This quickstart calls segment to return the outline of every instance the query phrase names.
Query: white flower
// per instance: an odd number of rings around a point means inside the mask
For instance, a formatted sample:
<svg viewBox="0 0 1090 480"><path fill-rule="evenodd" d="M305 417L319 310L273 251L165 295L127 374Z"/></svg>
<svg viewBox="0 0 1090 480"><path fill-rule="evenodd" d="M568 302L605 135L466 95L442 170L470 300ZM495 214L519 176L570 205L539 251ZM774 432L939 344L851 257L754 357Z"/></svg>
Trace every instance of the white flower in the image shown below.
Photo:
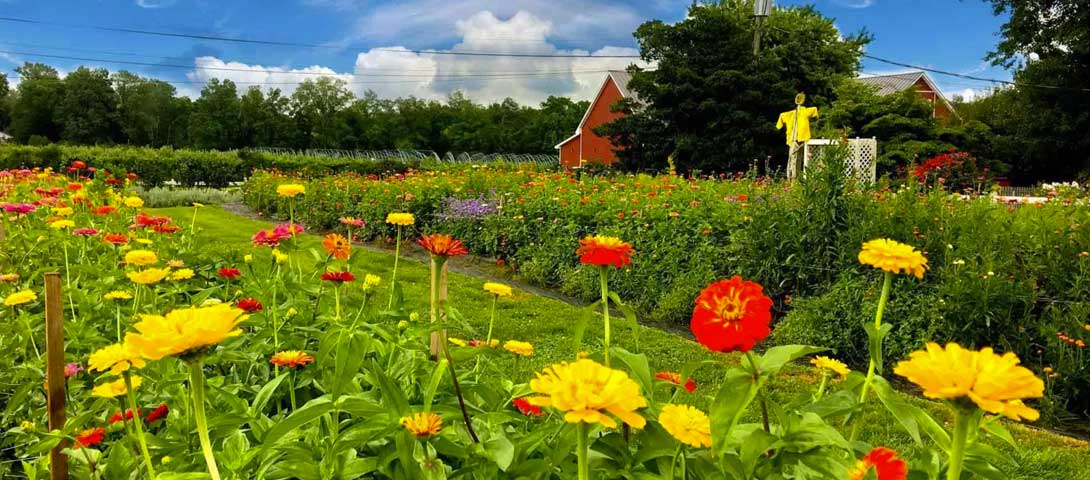
<svg viewBox="0 0 1090 480"><path fill-rule="evenodd" d="M967 262L961 259L957 259L952 262L954 266L955 265L963 265Z"/></svg>

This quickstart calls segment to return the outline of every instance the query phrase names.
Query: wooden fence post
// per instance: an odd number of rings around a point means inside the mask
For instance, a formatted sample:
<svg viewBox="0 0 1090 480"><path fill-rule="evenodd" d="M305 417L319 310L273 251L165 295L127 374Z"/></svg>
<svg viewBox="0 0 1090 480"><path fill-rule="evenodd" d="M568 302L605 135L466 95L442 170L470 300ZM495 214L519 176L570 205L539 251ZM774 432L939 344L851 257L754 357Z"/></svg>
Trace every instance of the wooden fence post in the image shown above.
<svg viewBox="0 0 1090 480"><path fill-rule="evenodd" d="M46 360L48 413L49 430L63 430L66 421L65 402L66 404L64 361L63 298L61 290L61 278L58 272L45 273ZM66 455L61 452L64 447L63 442L50 451L50 480L68 479L68 460Z"/></svg>

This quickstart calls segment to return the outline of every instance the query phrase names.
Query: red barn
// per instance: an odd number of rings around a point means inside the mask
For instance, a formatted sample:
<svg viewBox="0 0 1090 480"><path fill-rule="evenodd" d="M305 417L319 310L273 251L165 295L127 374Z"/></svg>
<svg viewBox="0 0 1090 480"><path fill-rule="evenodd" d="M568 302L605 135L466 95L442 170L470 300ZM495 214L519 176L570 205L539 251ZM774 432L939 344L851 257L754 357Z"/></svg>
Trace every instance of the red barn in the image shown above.
<svg viewBox="0 0 1090 480"><path fill-rule="evenodd" d="M578 167L585 163L613 164L617 160L612 143L608 139L595 134L593 130L597 127L610 122L622 116L622 113L610 111L610 107L622 98L637 98L627 87L632 75L625 71L610 71L605 79L601 88L585 114L573 135L555 146L559 151L561 165L567 168Z"/></svg>
<svg viewBox="0 0 1090 480"><path fill-rule="evenodd" d="M888 95L911 89L933 106L933 113L936 118L945 118L951 115L957 115L949 101L945 98L940 90L924 71L915 71L898 74L869 76L857 78L860 83L876 86L878 95Z"/></svg>

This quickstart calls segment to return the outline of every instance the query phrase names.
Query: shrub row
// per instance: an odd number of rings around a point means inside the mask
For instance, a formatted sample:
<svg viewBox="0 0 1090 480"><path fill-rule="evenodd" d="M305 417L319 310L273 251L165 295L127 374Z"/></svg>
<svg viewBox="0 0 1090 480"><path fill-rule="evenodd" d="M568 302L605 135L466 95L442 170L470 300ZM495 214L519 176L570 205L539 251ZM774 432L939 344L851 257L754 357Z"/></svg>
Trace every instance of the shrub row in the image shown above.
<svg viewBox="0 0 1090 480"><path fill-rule="evenodd" d="M611 288L636 305L644 318L686 324L695 295L710 281L738 274L762 283L777 302L776 342L824 345L849 362L866 365L867 351L862 323L873 319L881 274L858 264L857 255L863 241L887 236L923 250L931 265L923 280L899 276L885 317L895 326L887 341L888 358L897 359L920 347L925 338L1012 351L1040 372L1047 366L1059 373L1047 382L1059 408L1085 415L1090 407L1090 371L1076 342L1090 339L1090 239L1086 225L1090 211L1084 204L1057 201L1031 206L1000 205L988 198L966 199L939 191L921 192L915 185L861 189L826 171L795 185L739 179L703 180L641 176L583 178L514 169L469 168L377 179L345 174L307 181L307 194L295 200L295 218L316 229L341 229L337 217L352 216L367 220L367 227L354 232L364 238L390 238L394 231L382 221L388 212L407 211L417 215L416 234L442 230L464 240L473 253L502 260L526 280L592 301L598 293L595 273L574 264L575 239L594 233L612 234L632 242L637 252L632 268L613 276ZM278 173L258 172L243 186L243 199L251 208L270 216L286 217L289 203L275 194L276 185L299 180Z"/></svg>
<svg viewBox="0 0 1090 480"><path fill-rule="evenodd" d="M155 187L173 181L185 186L204 186L217 188L243 181L256 169L274 169L310 177L340 172L352 172L362 174L376 174L404 172L420 166L419 161L374 161L357 159L314 157L294 155L276 155L244 150L224 151L174 150L170 148L65 146L61 145L36 146L0 145L0 169L47 167L59 170L79 159L115 174L136 173L147 187Z"/></svg>

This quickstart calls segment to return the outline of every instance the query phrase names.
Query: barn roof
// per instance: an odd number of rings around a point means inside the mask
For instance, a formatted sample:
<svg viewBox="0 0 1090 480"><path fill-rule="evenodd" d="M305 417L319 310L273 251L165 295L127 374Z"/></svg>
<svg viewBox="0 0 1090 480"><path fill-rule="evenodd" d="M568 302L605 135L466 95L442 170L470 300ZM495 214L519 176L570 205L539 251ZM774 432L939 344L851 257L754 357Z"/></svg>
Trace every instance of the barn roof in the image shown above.
<svg viewBox="0 0 1090 480"><path fill-rule="evenodd" d="M958 115L952 105L947 99L940 89L924 71L911 71L903 73L884 75L876 75L856 78L857 82L878 87L876 92L880 95L888 95L900 92L910 88L922 79L928 86L953 114Z"/></svg>

